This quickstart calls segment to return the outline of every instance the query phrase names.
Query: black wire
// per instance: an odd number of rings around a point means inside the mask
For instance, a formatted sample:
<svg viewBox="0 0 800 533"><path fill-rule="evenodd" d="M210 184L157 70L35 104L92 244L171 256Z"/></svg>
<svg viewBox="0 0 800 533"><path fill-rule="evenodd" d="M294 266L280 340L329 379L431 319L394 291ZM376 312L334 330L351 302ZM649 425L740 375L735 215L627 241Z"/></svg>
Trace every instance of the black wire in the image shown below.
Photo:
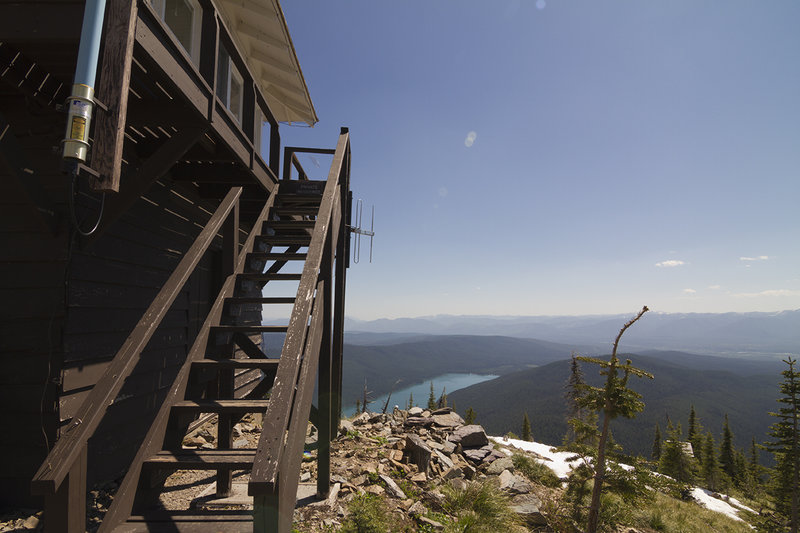
<svg viewBox="0 0 800 533"><path fill-rule="evenodd" d="M100 224L104 210L105 192L102 194L99 212L96 222L90 230L85 231L81 228L75 212L75 187L78 177L78 173L73 173L71 183L69 199L69 203L71 219L74 227L79 234L85 237L92 235L98 228Z"/></svg>

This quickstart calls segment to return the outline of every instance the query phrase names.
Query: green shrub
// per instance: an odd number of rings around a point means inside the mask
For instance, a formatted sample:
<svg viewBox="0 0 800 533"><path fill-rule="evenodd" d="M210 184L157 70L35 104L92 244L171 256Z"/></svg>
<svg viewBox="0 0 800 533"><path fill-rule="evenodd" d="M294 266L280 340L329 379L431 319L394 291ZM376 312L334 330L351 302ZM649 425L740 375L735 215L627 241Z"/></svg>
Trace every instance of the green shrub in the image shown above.
<svg viewBox="0 0 800 533"><path fill-rule="evenodd" d="M561 481L550 468L534 459L522 454L513 454L512 459L515 469L530 480L551 488L556 488L561 486Z"/></svg>
<svg viewBox="0 0 800 533"><path fill-rule="evenodd" d="M364 494L353 499L348 505L349 515L342 525L341 530L342 533L388 533L390 530L390 518L387 513L386 507L383 503L382 499L374 495Z"/></svg>
<svg viewBox="0 0 800 533"><path fill-rule="evenodd" d="M462 490L456 489L446 485L441 488L445 498L442 508L449 514L455 517L455 521L446 525L445 533L490 533L520 531L520 522L515 512L510 508L510 498L491 482L471 482Z"/></svg>

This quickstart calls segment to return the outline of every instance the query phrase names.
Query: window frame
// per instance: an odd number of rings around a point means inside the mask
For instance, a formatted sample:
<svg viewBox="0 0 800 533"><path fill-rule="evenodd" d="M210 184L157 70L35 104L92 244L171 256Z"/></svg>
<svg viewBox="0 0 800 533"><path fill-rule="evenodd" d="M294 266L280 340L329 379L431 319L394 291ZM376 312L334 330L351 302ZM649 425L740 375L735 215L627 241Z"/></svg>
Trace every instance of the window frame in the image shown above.
<svg viewBox="0 0 800 533"><path fill-rule="evenodd" d="M191 50L187 50L173 30L166 21L166 4L167 0L150 0L151 5L163 24L170 32L175 39L187 53L190 57L195 65L199 65L200 61L200 56L201 34L203 9L198 0L178 0L184 2L190 6L192 10L191 31L191 41L190 46Z"/></svg>

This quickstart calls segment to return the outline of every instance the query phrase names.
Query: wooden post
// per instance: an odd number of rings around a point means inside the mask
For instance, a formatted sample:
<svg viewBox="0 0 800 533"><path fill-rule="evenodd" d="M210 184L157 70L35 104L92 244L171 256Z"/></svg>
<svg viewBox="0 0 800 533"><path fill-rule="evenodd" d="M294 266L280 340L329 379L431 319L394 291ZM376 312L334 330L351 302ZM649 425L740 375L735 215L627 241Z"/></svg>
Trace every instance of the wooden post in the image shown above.
<svg viewBox="0 0 800 533"><path fill-rule="evenodd" d="M84 446L76 461L56 492L45 495L45 527L47 533L84 533L86 524L86 480L87 458L87 446Z"/></svg>
<svg viewBox="0 0 800 533"><path fill-rule="evenodd" d="M239 257L239 210L240 202L237 201L223 226L223 277L227 278L235 273ZM233 444L232 425L232 415L219 413L218 418L217 449L231 449ZM217 393L217 399L233 399L235 387L234 385L235 373L233 369L219 370ZM228 468L217 469L216 490L217 497L230 497L232 490L232 470ZM231 342L230 349L222 357L233 358L236 347Z"/></svg>
<svg viewBox="0 0 800 533"><path fill-rule="evenodd" d="M330 488L330 453L332 406L331 368L332 342L331 330L332 318L332 287L333 267L332 228L329 227L321 266L321 277L323 281L322 324L323 332L320 346L318 376L318 408L319 420L318 424L317 477L317 498L327 498Z"/></svg>
<svg viewBox="0 0 800 533"><path fill-rule="evenodd" d="M102 181L92 181L93 189L118 192L119 188L127 112L127 108L134 41L134 33L138 12L136 0L108 0L103 33L103 55L99 65L99 80L96 92L97 98L107 106L108 112L96 112L92 166L100 175Z"/></svg>

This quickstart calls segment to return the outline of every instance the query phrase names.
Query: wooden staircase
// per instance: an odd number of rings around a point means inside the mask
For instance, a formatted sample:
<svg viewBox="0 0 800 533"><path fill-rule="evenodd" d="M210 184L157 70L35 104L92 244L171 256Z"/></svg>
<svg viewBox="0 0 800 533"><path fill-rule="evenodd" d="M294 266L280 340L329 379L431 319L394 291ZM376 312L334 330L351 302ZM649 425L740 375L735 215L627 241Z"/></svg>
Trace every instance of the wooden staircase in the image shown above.
<svg viewBox="0 0 800 533"><path fill-rule="evenodd" d="M243 247L239 250L238 202L224 214L223 237L236 244L224 250L227 279L125 477L102 524L100 532L168 531L173 532L236 531L289 532L299 479L300 464L308 421L312 418L318 431L318 495L326 497L329 485L329 446L332 432L337 430L341 403L341 353L343 326L345 272L348 254L347 215L349 204L349 136L342 132L327 181L281 181L264 206ZM215 471L217 496L230 496L234 471L251 471L249 492L254 498L254 511L219 511L208 514L194 509L175 512L166 510L159 500L166 478L177 470ZM33 481L33 488L50 496L46 510L46 531L82 531L79 519L71 518L71 527L57 527L48 517L76 505L74 485L86 467L85 446L93 428L77 428L60 451L58 443ZM182 442L192 421L212 415L217 427L216 449L184 449ZM233 426L248 412L263 415L263 429L256 449L233 448ZM285 334L281 354L267 353L260 347L262 334ZM263 325L261 315L274 316L269 308L292 305L287 323ZM237 378L256 372L261 375L260 381L239 397L234 393ZM272 287L290 282L298 285L293 296L264 294ZM110 371L108 379L122 381L127 374ZM318 388L317 407L311 405L315 384ZM98 415L88 407L91 424ZM115 384L104 395L113 397Z"/></svg>

